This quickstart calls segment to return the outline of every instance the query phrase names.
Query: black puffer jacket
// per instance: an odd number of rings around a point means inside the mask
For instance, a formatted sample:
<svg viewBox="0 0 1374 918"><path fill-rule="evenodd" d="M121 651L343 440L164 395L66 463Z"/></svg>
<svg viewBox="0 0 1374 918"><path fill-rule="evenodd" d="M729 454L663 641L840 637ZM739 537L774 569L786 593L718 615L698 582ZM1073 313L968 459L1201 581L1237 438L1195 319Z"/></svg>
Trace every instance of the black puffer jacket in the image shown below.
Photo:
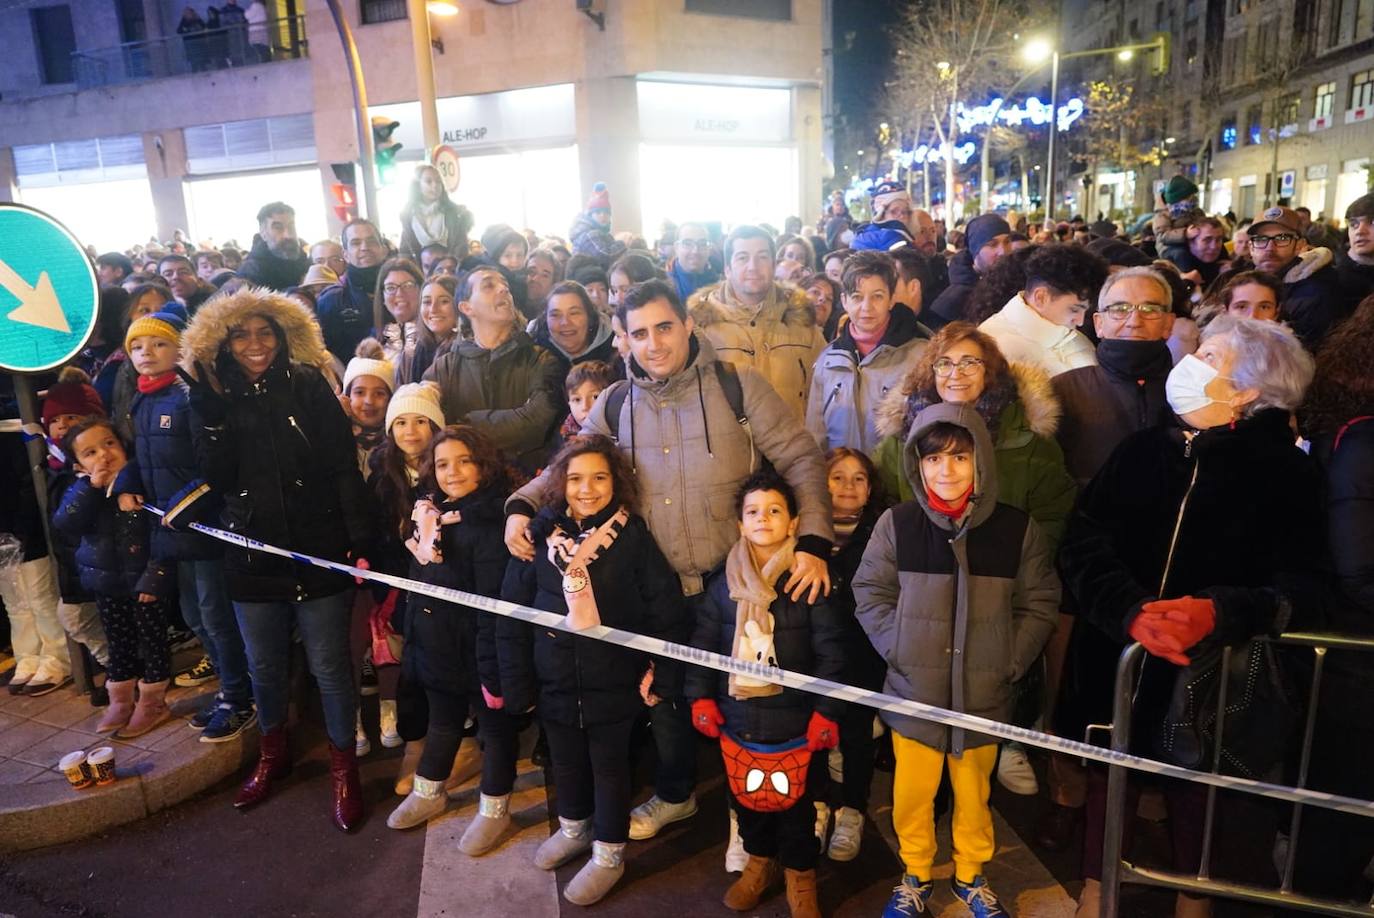
<svg viewBox="0 0 1374 918"><path fill-rule="evenodd" d="M56 511L61 507L64 495L78 480L77 474L69 467L48 471L48 506L53 517L53 524L51 528L52 540L57 562L57 580L60 597L64 603L79 604L94 601L94 595L81 584L76 554L80 546L80 534L69 535L56 525Z"/></svg>
<svg viewBox="0 0 1374 918"><path fill-rule="evenodd" d="M1304 252L1277 273L1283 279L1284 289L1280 303L1280 319L1290 325L1309 350L1316 350L1329 331L1340 321L1349 315L1350 304L1342 297L1337 271L1333 266L1333 255L1327 248L1316 248Z"/></svg>
<svg viewBox="0 0 1374 918"><path fill-rule="evenodd" d="M843 702L785 687L779 694L740 701L728 695L728 673L693 666L688 670L685 692L689 699L710 698L716 701L725 720L724 728L741 741L768 744L784 742L805 735L813 710L837 721L843 710ZM779 668L840 682L845 670L846 630L839 614L824 600L814 604L793 600L782 590L790 574L784 573L774 585L777 597L770 609L774 619L774 648ZM705 591L708 602L698 610L691 646L732 657L736 624L736 601L730 598L724 565L709 575Z"/></svg>
<svg viewBox="0 0 1374 918"><path fill-rule="evenodd" d="M886 671L886 663L873 647L855 614L856 603L852 590L853 579L883 508L870 503L864 510L856 528L844 545L831 555L828 566L831 582L828 604L841 621L845 635L845 664L843 681L851 685L878 690L882 688Z"/></svg>
<svg viewBox="0 0 1374 918"><path fill-rule="evenodd" d="M502 618L497 623L498 654L506 708L517 713L537 702L541 716L556 723L583 727L620 721L635 715L644 705L638 690L651 658L637 650ZM679 579L659 549L642 517L632 513L618 538L588 568L602 624L683 644L691 627ZM578 525L562 515L562 506L557 514L548 507L530 524L536 541L534 562L510 561L501 598L545 611L566 614L561 574L548 558L547 536L555 524L570 532ZM655 658L652 691L662 699L681 696L681 667L674 661ZM590 529L600 525L616 511L611 506L582 524Z"/></svg>
<svg viewBox="0 0 1374 918"><path fill-rule="evenodd" d="M198 460L209 486L224 496L223 527L274 546L335 561L368 553L372 532L370 501L357 462L352 430L335 393L318 366L329 359L317 326L305 308L292 299L248 288L228 297L218 298L201 310L183 335L183 359L191 373L212 372L228 403L227 419L221 424L197 414L195 393L190 404L205 435L197 439ZM225 550L225 573L231 599L246 602L303 601L337 594L351 585L347 577L311 565L232 545ZM231 329L253 316L264 316L277 325L282 341L272 366L256 382L248 382L227 350L221 348Z"/></svg>
<svg viewBox="0 0 1374 918"><path fill-rule="evenodd" d="M1081 495L1060 550L1058 565L1078 614L1057 719L1058 735L1082 737L1085 724L1110 722L1116 663L1140 606L1157 598L1176 524L1177 542L1163 596L1209 598L1215 603L1216 630L1204 640L1236 646L1257 635L1313 624L1323 616L1323 579L1320 573L1325 541L1320 485L1313 461L1295 446L1286 411L1268 408L1230 425L1193 433L1171 423L1138 433L1124 440ZM1180 669L1159 657L1147 658L1136 703L1137 741L1144 741L1159 722Z"/></svg>
<svg viewBox="0 0 1374 918"><path fill-rule="evenodd" d="M150 515L141 510L119 511L116 497L92 486L87 478L80 478L66 492L54 516L54 524L66 539L79 539L80 545L75 555L82 587L96 596L127 597L145 593L161 598L169 597L174 583L173 568L149 558L150 530L155 523Z"/></svg>
<svg viewBox="0 0 1374 918"><path fill-rule="evenodd" d="M503 696L495 643L496 615L412 592L407 607L405 664L423 686L454 694L477 692L479 684L494 696ZM461 514L460 522L443 526L440 536L443 563L423 565L411 558L409 577L427 584L493 597L500 596L504 573L510 558L503 541L504 517L502 506L505 496L491 488L481 488L461 499L435 503L440 512L456 511Z"/></svg>
<svg viewBox="0 0 1374 918"><path fill-rule="evenodd" d="M941 323L967 320L966 307L979 280L979 276L974 269L971 254L965 250L956 254L948 263L948 285L930 305L930 311L940 318Z"/></svg>
<svg viewBox="0 0 1374 918"><path fill-rule="evenodd" d="M238 274L253 284L283 292L300 284L311 265L310 256L299 250L296 258L283 258L274 253L260 235L255 234L250 252L241 265Z"/></svg>

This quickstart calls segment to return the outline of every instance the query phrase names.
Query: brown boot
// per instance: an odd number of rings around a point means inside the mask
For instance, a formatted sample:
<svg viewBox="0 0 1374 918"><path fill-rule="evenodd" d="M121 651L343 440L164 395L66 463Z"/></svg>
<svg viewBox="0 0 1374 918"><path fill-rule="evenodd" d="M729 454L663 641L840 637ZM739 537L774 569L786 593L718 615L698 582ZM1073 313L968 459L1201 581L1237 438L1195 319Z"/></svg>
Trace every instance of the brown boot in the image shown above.
<svg viewBox="0 0 1374 918"><path fill-rule="evenodd" d="M292 765L289 755L286 729L282 726L260 733L260 757L253 771L236 796L233 804L236 808L245 809L261 802L270 794L274 780L285 777L290 773Z"/></svg>
<svg viewBox="0 0 1374 918"><path fill-rule="evenodd" d="M817 898L816 875L815 869L803 871L785 869L786 892L791 918L821 918Z"/></svg>
<svg viewBox="0 0 1374 918"><path fill-rule="evenodd" d="M117 739L129 739L144 735L170 719L171 715L165 700L170 680L154 683L148 683L140 680L138 684L138 697L133 713L126 726L122 728L115 734Z"/></svg>
<svg viewBox="0 0 1374 918"><path fill-rule="evenodd" d="M779 866L775 860L751 855L740 877L727 891L723 899L723 905L735 911L749 911L756 908L770 888L775 885L779 878Z"/></svg>
<svg viewBox="0 0 1374 918"><path fill-rule="evenodd" d="M105 686L110 698L109 706L96 727L98 733L110 733L125 728L134 712L135 704L135 689L137 680L130 679L118 681L107 681Z"/></svg>

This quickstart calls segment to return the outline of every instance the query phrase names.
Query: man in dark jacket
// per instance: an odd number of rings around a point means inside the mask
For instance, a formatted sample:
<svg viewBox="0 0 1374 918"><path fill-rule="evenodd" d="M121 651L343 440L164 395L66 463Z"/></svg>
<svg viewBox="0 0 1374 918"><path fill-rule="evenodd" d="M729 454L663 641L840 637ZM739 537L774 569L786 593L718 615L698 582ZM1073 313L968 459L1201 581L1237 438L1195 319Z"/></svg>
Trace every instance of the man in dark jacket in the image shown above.
<svg viewBox="0 0 1374 918"><path fill-rule="evenodd" d="M352 358L359 342L372 333L373 306L381 263L385 256L385 248L377 228L369 220L357 219L348 223L342 230L342 239L347 267L342 282L323 291L317 302L316 312L327 349L344 364Z"/></svg>
<svg viewBox="0 0 1374 918"><path fill-rule="evenodd" d="M1374 292L1374 194L1368 194L1356 199L1347 209L1346 216L1349 245L1348 250L1336 259L1336 269L1341 295L1346 311L1352 311L1363 300Z"/></svg>
<svg viewBox="0 0 1374 918"><path fill-rule="evenodd" d="M1173 363L1166 343L1175 321L1170 308L1172 293L1167 281L1152 267L1132 267L1109 276L1100 293L1093 321L1099 342L1096 351L1098 364L1067 371L1053 378L1052 385L1064 412L1056 436L1065 454L1066 466L1080 489L1089 482L1120 441L1128 434L1154 426L1168 417L1164 385Z"/></svg>
<svg viewBox="0 0 1374 918"><path fill-rule="evenodd" d="M311 263L310 258L303 252L296 232L294 211L291 206L278 200L262 206L257 216L259 227L254 237L250 253L240 267L239 274L254 284L271 288L278 291L285 291L300 284Z"/></svg>
<svg viewBox="0 0 1374 918"><path fill-rule="evenodd" d="M930 310L943 322L964 320L966 306L979 279L989 271L1002 257L1011 253L1010 227L1000 215L989 213L974 218L965 226L967 249L955 255L949 264L947 287L931 305Z"/></svg>
<svg viewBox="0 0 1374 918"><path fill-rule="evenodd" d="M1332 268L1333 258L1331 251L1325 248L1309 249L1302 235L1300 217L1290 208L1277 206L1265 210L1249 230L1250 245L1256 269L1274 274L1284 282L1281 304L1281 319L1290 325L1309 350L1315 350L1330 329L1347 314L1344 302L1340 296L1337 272Z"/></svg>
<svg viewBox="0 0 1374 918"><path fill-rule="evenodd" d="M439 384L444 417L452 423L466 423L482 428L510 458L532 473L546 462L563 411L560 395L564 366L553 354L538 345L514 324L518 316L511 292L503 274L493 267L481 267L470 273L462 286L458 308L470 321L474 336L437 358L423 377Z"/></svg>
<svg viewBox="0 0 1374 918"><path fill-rule="evenodd" d="M1192 279L1202 288L1207 288L1223 270L1229 267L1225 254L1226 229L1221 221L1213 217L1204 217L1186 228L1186 247L1182 247L1173 252L1169 260L1177 266L1186 279ZM1196 277L1188 278L1191 272L1196 272Z"/></svg>
<svg viewBox="0 0 1374 918"><path fill-rule="evenodd" d="M669 267L668 273L681 301L685 302L699 288L713 284L720 280L720 274L713 270L710 261L711 250L709 233L703 224L696 223L685 223L680 228L674 247L674 258Z"/></svg>
<svg viewBox="0 0 1374 918"><path fill-rule="evenodd" d="M216 288L200 279L191 260L187 256L176 254L169 254L159 260L157 269L158 273L166 282L174 297L188 318L194 315L203 303L217 292Z"/></svg>

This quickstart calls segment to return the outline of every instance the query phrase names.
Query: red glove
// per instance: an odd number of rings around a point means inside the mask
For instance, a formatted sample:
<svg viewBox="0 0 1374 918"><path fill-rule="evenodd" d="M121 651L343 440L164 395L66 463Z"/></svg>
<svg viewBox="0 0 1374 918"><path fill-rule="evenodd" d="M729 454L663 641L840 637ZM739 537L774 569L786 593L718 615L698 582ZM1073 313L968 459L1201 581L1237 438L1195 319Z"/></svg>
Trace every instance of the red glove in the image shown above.
<svg viewBox="0 0 1374 918"><path fill-rule="evenodd" d="M702 734L711 738L718 738L720 734L720 727L726 722L714 699L702 698L692 702L691 709L692 725Z"/></svg>
<svg viewBox="0 0 1374 918"><path fill-rule="evenodd" d="M488 709L493 710L501 710L504 706L504 701L502 697L492 695L485 686L481 686L481 693Z"/></svg>
<svg viewBox="0 0 1374 918"><path fill-rule="evenodd" d="M806 735L808 748L812 752L835 748L839 741L839 725L818 712L813 711L808 726Z"/></svg>
<svg viewBox="0 0 1374 918"><path fill-rule="evenodd" d="M1215 629L1215 606L1211 600L1184 597L1177 599L1156 601L1142 605L1142 610L1129 629L1130 636L1142 644L1151 653L1180 665L1186 665L1191 661L1184 653Z"/></svg>

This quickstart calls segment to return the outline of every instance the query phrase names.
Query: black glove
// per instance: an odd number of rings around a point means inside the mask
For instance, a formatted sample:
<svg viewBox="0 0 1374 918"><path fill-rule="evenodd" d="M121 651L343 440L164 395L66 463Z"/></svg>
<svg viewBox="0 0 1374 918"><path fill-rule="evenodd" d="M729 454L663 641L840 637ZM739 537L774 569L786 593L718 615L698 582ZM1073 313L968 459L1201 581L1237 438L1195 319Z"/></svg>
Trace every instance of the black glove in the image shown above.
<svg viewBox="0 0 1374 918"><path fill-rule="evenodd" d="M188 387L188 400L191 409L205 427L221 427L228 420L229 402L203 379L207 379L207 373L201 363L195 362L195 368L200 379L193 378L184 368L178 365L175 371Z"/></svg>

